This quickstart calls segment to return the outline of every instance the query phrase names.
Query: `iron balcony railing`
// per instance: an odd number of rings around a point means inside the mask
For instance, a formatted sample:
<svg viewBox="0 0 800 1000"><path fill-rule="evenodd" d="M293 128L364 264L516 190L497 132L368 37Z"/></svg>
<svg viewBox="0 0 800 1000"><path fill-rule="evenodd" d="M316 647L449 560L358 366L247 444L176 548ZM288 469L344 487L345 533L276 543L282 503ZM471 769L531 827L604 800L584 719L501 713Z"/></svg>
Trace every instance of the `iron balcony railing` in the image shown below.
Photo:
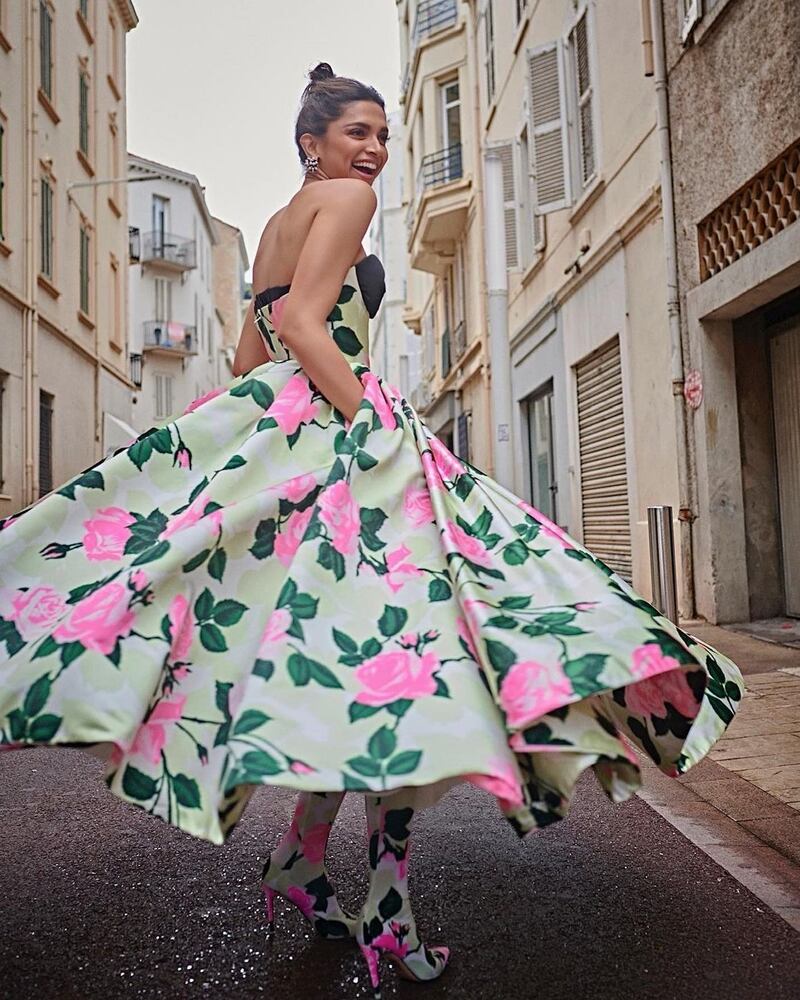
<svg viewBox="0 0 800 1000"><path fill-rule="evenodd" d="M454 331L453 336L454 359L457 360L466 352L466 328L465 323L462 319L457 325Z"/></svg>
<svg viewBox="0 0 800 1000"><path fill-rule="evenodd" d="M458 0L422 0L418 3L411 36L412 50L411 58L413 61L413 52L421 40L434 33L451 26L456 22L458 15Z"/></svg>
<svg viewBox="0 0 800 1000"><path fill-rule="evenodd" d="M142 263L151 262L163 262L184 270L194 269L197 265L196 260L196 241L180 236L160 231L141 234L140 239L139 259Z"/></svg>
<svg viewBox="0 0 800 1000"><path fill-rule="evenodd" d="M451 347L451 336L449 328L445 328L442 334L441 341L441 374L444 379L449 372L452 366Z"/></svg>
<svg viewBox="0 0 800 1000"><path fill-rule="evenodd" d="M144 322L144 350L156 348L175 351L176 354L197 354L196 331L195 327L172 321L153 320Z"/></svg>
<svg viewBox="0 0 800 1000"><path fill-rule="evenodd" d="M461 178L463 174L462 153L462 144L458 143L441 150L426 155L421 162L417 177L417 190L429 188Z"/></svg>

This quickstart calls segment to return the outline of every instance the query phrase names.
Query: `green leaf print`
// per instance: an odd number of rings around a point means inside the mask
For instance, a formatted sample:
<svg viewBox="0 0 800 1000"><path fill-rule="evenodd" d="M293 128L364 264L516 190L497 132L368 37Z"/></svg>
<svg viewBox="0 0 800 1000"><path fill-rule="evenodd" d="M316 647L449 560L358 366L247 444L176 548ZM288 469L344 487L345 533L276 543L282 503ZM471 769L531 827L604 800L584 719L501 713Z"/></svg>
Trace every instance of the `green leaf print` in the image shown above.
<svg viewBox="0 0 800 1000"><path fill-rule="evenodd" d="M354 454L357 447L355 441L347 435L347 431L342 429L337 432L334 441L334 453L338 455L341 454Z"/></svg>
<svg viewBox="0 0 800 1000"><path fill-rule="evenodd" d="M360 450L356 456L356 463L361 471L367 471L377 465L378 461L375 457L363 450Z"/></svg>
<svg viewBox="0 0 800 1000"><path fill-rule="evenodd" d="M268 660L258 659L254 662L253 673L257 676L266 681L270 681L275 669L274 662Z"/></svg>
<svg viewBox="0 0 800 1000"><path fill-rule="evenodd" d="M209 548L203 550L183 565L182 570L184 573L188 573L200 567L208 558L211 551Z"/></svg>
<svg viewBox="0 0 800 1000"><path fill-rule="evenodd" d="M452 589L449 583L442 578L435 578L430 583L428 589L428 599L432 602L438 602L450 599L452 593Z"/></svg>
<svg viewBox="0 0 800 1000"><path fill-rule="evenodd" d="M333 638L336 644L343 652L352 654L358 652L358 643L348 635L333 626L332 631Z"/></svg>
<svg viewBox="0 0 800 1000"><path fill-rule="evenodd" d="M194 606L194 615L198 622L203 622L208 620L211 616L214 609L214 600L212 592L207 588L204 589L196 600Z"/></svg>
<svg viewBox="0 0 800 1000"><path fill-rule="evenodd" d="M63 667L67 667L72 662L80 656L85 650L84 646L78 641L74 641L61 646L60 651L60 660Z"/></svg>
<svg viewBox="0 0 800 1000"><path fill-rule="evenodd" d="M345 564L343 555L335 550L331 544L326 539L320 542L317 558L317 563L325 569L332 571L336 580L339 581L344 577L345 571Z"/></svg>
<svg viewBox="0 0 800 1000"><path fill-rule="evenodd" d="M436 685L435 695L441 697L450 698L450 693L449 688L445 681L440 677L435 677Z"/></svg>
<svg viewBox="0 0 800 1000"><path fill-rule="evenodd" d="M499 641L487 639L485 643L487 654L493 668L503 675L516 661L516 656L513 650Z"/></svg>
<svg viewBox="0 0 800 1000"><path fill-rule="evenodd" d="M480 515L471 527L472 533L481 538L485 537L492 523L493 517L490 511L484 507Z"/></svg>
<svg viewBox="0 0 800 1000"><path fill-rule="evenodd" d="M705 666L707 671L711 678L721 683L725 683L725 674L719 666L713 656L709 655L706 660Z"/></svg>
<svg viewBox="0 0 800 1000"><path fill-rule="evenodd" d="M413 700L409 699L398 699L393 702L384 706L390 713L398 718L402 718L413 705Z"/></svg>
<svg viewBox="0 0 800 1000"><path fill-rule="evenodd" d="M255 534L255 541L249 550L254 557L258 559L262 559L267 558L273 554L276 531L276 522L274 518L269 518L259 522Z"/></svg>
<svg viewBox="0 0 800 1000"><path fill-rule="evenodd" d="M379 508L372 508L362 507L359 515L362 528L370 531L374 533L378 533L383 525L387 518L387 514Z"/></svg>
<svg viewBox="0 0 800 1000"><path fill-rule="evenodd" d="M546 628L550 628L571 623L575 617L575 612L571 611L561 611L557 612L547 612L537 617L537 621Z"/></svg>
<svg viewBox="0 0 800 1000"><path fill-rule="evenodd" d="M51 688L51 679L49 675L45 674L37 679L27 692L23 705L23 710L28 717L32 717L38 715L44 707L49 697Z"/></svg>
<svg viewBox="0 0 800 1000"><path fill-rule="evenodd" d="M706 696L714 711L719 718L727 725L732 721L734 714L732 710L722 701L708 693Z"/></svg>
<svg viewBox="0 0 800 1000"><path fill-rule="evenodd" d="M259 432L277 427L278 425L274 417L264 417L259 420L256 426L256 431Z"/></svg>
<svg viewBox="0 0 800 1000"><path fill-rule="evenodd" d="M298 593L289 605L294 615L301 619L311 619L316 617L319 599L308 593Z"/></svg>
<svg viewBox="0 0 800 1000"><path fill-rule="evenodd" d="M385 605L384 610L378 622L378 627L382 635L387 638L397 634L405 627L408 619L408 611L404 608Z"/></svg>
<svg viewBox="0 0 800 1000"><path fill-rule="evenodd" d="M342 286L337 302L339 305L348 303L352 298L355 293L355 288L348 284Z"/></svg>
<svg viewBox="0 0 800 1000"><path fill-rule="evenodd" d="M224 636L220 629L213 623L203 623L200 629L200 641L204 648L211 652L222 652L227 651L228 647Z"/></svg>
<svg viewBox="0 0 800 1000"><path fill-rule="evenodd" d="M503 549L503 558L506 564L513 566L522 565L528 559L529 553L525 543L518 539L506 545Z"/></svg>
<svg viewBox="0 0 800 1000"><path fill-rule="evenodd" d="M423 752L419 750L409 750L402 752L391 758L387 765L387 773L391 775L401 775L408 774L417 769Z"/></svg>
<svg viewBox="0 0 800 1000"><path fill-rule="evenodd" d="M147 550L158 541L159 536L167 526L167 517L162 511L155 509L146 516L132 512L135 519L134 523L130 525L130 536L126 542L124 551L126 555L135 555Z"/></svg>
<svg viewBox="0 0 800 1000"><path fill-rule="evenodd" d="M208 564L208 572L210 576L221 583L223 576L227 560L227 556L225 550L221 548L215 551Z"/></svg>
<svg viewBox="0 0 800 1000"><path fill-rule="evenodd" d="M287 662L288 671L293 683L297 686L306 686L309 682L311 678L311 670L310 661L302 654L294 652L290 655Z"/></svg>
<svg viewBox="0 0 800 1000"><path fill-rule="evenodd" d="M153 449L149 437L145 437L129 447L126 454L136 467L141 471L145 463L150 459Z"/></svg>
<svg viewBox="0 0 800 1000"><path fill-rule="evenodd" d="M566 661L564 665L564 670L572 685L575 694L582 698L596 693L600 686L598 678L604 667L607 656L603 654L586 654L578 658Z"/></svg>
<svg viewBox="0 0 800 1000"><path fill-rule="evenodd" d="M0 620L0 641L5 641L9 656L13 655L21 649L25 644L14 623L10 621ZM43 656L48 654L37 651L36 656Z"/></svg>
<svg viewBox="0 0 800 1000"><path fill-rule="evenodd" d="M182 773L177 773L172 780L172 786L177 800L180 805L188 808L200 808L201 804L201 797L199 788L197 782L193 779Z"/></svg>
<svg viewBox="0 0 800 1000"><path fill-rule="evenodd" d="M188 499L190 504L196 499L209 483L208 479L205 475L199 483L192 489Z"/></svg>
<svg viewBox="0 0 800 1000"><path fill-rule="evenodd" d="M105 489L105 484L102 474L97 470L90 470L57 491L57 493L75 501L75 489L78 487L98 489Z"/></svg>
<svg viewBox="0 0 800 1000"><path fill-rule="evenodd" d="M392 917L397 915L403 909L403 899L400 893L394 888L390 888L380 901L378 908L380 916L384 921L389 921Z"/></svg>
<svg viewBox="0 0 800 1000"><path fill-rule="evenodd" d="M248 609L246 605L233 599L223 599L214 606L211 616L218 625L225 627L231 626L239 622L243 615Z"/></svg>
<svg viewBox="0 0 800 1000"><path fill-rule="evenodd" d="M332 671L328 668L314 660L309 660L311 675L311 679L322 686L328 688L342 689L343 686Z"/></svg>
<svg viewBox="0 0 800 1000"><path fill-rule="evenodd" d="M375 637L371 637L362 644L361 649L361 653L366 659L377 655L383 650L381 644Z"/></svg>
<svg viewBox="0 0 800 1000"><path fill-rule="evenodd" d="M236 723L233 731L234 735L239 735L250 732L267 722L270 721L270 717L260 710L254 709L247 709L239 718Z"/></svg>
<svg viewBox="0 0 800 1000"><path fill-rule="evenodd" d="M131 798L141 801L147 801L155 797L157 785L156 780L128 764L123 775L122 783L123 791Z"/></svg>
<svg viewBox="0 0 800 1000"><path fill-rule="evenodd" d="M373 706L362 704L358 702L352 702L349 707L348 712L351 723L371 717L381 711L381 706Z"/></svg>
<svg viewBox="0 0 800 1000"><path fill-rule="evenodd" d="M297 584L291 578L287 578L284 583L279 593L277 601L277 607L284 607L289 606L296 596L298 592Z"/></svg>
<svg viewBox="0 0 800 1000"><path fill-rule="evenodd" d="M152 434L149 438L154 450L162 454L172 453L172 436L169 427L162 427Z"/></svg>
<svg viewBox="0 0 800 1000"><path fill-rule="evenodd" d="M131 562L131 566L139 566L156 560L160 558L168 552L170 548L170 544L167 540L163 540L144 552Z"/></svg>
<svg viewBox="0 0 800 1000"><path fill-rule="evenodd" d="M501 608L508 609L519 610L528 608L531 602L531 598L527 596L507 596L500 600L499 605Z"/></svg>
<svg viewBox="0 0 800 1000"><path fill-rule="evenodd" d="M739 685L732 681L727 681L725 685L725 693L727 697L734 701L738 701L741 700L742 694Z"/></svg>
<svg viewBox="0 0 800 1000"><path fill-rule="evenodd" d="M381 760L389 757L395 752L397 740L393 731L387 727L383 726L373 734L368 743L368 753L373 759Z"/></svg>
<svg viewBox="0 0 800 1000"><path fill-rule="evenodd" d="M327 317L327 322L340 322L342 318L342 312L338 305L335 305L330 312Z"/></svg>
<svg viewBox="0 0 800 1000"><path fill-rule="evenodd" d="M459 499L464 500L468 497L475 484L474 478L467 474L461 474L456 481L454 491Z"/></svg>
<svg viewBox="0 0 800 1000"><path fill-rule="evenodd" d="M488 619L486 623L487 626L504 629L515 629L518 623L516 619L506 615L496 615Z"/></svg>
<svg viewBox="0 0 800 1000"><path fill-rule="evenodd" d="M234 454L228 461L221 471L226 471L243 467L248 461L242 456L238 454Z"/></svg>
<svg viewBox="0 0 800 1000"><path fill-rule="evenodd" d="M275 775L281 773L284 769L278 761L270 754L264 750L254 750L244 754L241 762L249 773L247 778Z"/></svg>
<svg viewBox="0 0 800 1000"><path fill-rule="evenodd" d="M682 664L694 664L694 658L683 646L683 645L666 632L660 629L648 629L649 633L654 636L656 642L665 656L672 657Z"/></svg>
<svg viewBox="0 0 800 1000"><path fill-rule="evenodd" d="M17 708L11 711L8 715L11 741L18 741L24 738L28 722L27 717L23 711Z"/></svg>
<svg viewBox="0 0 800 1000"><path fill-rule="evenodd" d="M368 777L376 777L380 775L381 771L381 765L379 761L370 757L362 756L350 758L346 761L347 765L358 774Z"/></svg>
<svg viewBox="0 0 800 1000"><path fill-rule="evenodd" d="M233 686L232 682L226 682L216 681L215 690L215 702L216 706L223 714L227 720L231 720L231 715L229 705L229 697L230 691Z"/></svg>
<svg viewBox="0 0 800 1000"><path fill-rule="evenodd" d="M333 340L344 354L351 356L356 356L361 352L362 348L361 343L356 334L351 328L344 326L339 326L333 332Z"/></svg>
<svg viewBox="0 0 800 1000"><path fill-rule="evenodd" d="M369 791L370 787L367 783L344 772L342 776L344 790L349 791Z"/></svg>

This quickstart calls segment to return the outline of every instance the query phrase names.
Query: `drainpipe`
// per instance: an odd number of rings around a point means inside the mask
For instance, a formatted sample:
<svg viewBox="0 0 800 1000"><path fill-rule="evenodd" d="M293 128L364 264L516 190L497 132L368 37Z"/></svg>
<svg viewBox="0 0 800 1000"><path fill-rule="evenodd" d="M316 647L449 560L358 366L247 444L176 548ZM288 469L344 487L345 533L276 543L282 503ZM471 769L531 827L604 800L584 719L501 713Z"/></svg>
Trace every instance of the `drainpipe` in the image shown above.
<svg viewBox="0 0 800 1000"><path fill-rule="evenodd" d="M644 17L645 37L649 26L653 34L653 55L658 139L660 156L660 177L667 286L667 307L671 362L671 375L677 446L679 497L679 526L681 574L680 615L692 619L695 615L695 593L692 522L695 518L696 505L694 500L696 475L692 460L688 414L683 394L685 373L684 351L681 331L676 242L676 224L673 191L668 95L662 0L649 0L650 25Z"/></svg>
<svg viewBox="0 0 800 1000"><path fill-rule="evenodd" d="M37 410L35 392L37 382L36 359L37 319L35 249L33 240L37 184L34 168L36 120L35 101L35 53L33 33L34 5L30 2L24 6L25 30L25 49L24 110L25 132L23 173L27 187L23 209L24 270L23 360L22 369L23 415L22 437L23 441L23 473L22 490L24 507L34 502L37 482L34 460L36 437L36 418Z"/></svg>
<svg viewBox="0 0 800 1000"><path fill-rule="evenodd" d="M508 328L508 292L503 205L502 163L498 148L487 147L484 154L485 208L485 245L487 284L489 353L491 368L492 425L494 429L494 477L509 490L513 490L514 457L511 426L511 385Z"/></svg>

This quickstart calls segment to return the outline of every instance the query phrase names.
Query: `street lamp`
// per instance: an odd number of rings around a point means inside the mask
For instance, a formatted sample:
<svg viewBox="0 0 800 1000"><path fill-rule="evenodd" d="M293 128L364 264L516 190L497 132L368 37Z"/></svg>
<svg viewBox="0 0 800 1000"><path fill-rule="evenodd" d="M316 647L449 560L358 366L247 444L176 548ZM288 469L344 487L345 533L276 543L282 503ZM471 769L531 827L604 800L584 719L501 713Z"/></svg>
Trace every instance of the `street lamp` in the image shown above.
<svg viewBox="0 0 800 1000"><path fill-rule="evenodd" d="M130 377L136 388L141 388L142 382L143 354L139 353L129 353L130 369Z"/></svg>

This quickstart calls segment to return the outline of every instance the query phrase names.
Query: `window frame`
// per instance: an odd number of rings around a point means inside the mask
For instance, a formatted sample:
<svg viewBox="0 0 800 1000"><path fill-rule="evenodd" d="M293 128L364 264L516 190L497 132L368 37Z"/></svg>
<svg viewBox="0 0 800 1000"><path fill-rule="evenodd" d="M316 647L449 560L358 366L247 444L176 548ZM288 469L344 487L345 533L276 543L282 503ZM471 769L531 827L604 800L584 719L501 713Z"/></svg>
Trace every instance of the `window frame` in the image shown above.
<svg viewBox="0 0 800 1000"><path fill-rule="evenodd" d="M40 185L39 240L40 244L39 263L39 274L52 284L55 282L56 270L55 252L56 248L55 231L55 186L54 179L49 172L43 171L40 175ZM45 214L45 201L49 203L49 220ZM46 200L45 196L46 189L49 193ZM46 262L50 268L44 267ZM46 220L50 225L45 226ZM47 227L48 233L44 233Z"/></svg>
<svg viewBox="0 0 800 1000"><path fill-rule="evenodd" d="M495 32L493 0L484 0L482 14L484 21L484 76L487 98L487 108L493 105L496 95L496 71L495 48Z"/></svg>
<svg viewBox="0 0 800 1000"><path fill-rule="evenodd" d="M599 174L599 137L597 103L597 67L594 49L595 28L592 5L586 0L578 6L573 20L562 40L565 49L567 68L567 100L572 200L573 204L595 181ZM592 164L592 171L584 178L584 138L581 113L587 102L590 107L590 120ZM581 21L585 23L586 66L588 74L588 89L580 92L580 67L578 49L578 34Z"/></svg>
<svg viewBox="0 0 800 1000"><path fill-rule="evenodd" d="M39 91L52 106L55 100L55 81L54 32L55 10L50 0L39 0ZM47 50L48 60L45 64L45 37L47 38ZM47 24L47 30L45 33L45 24ZM45 66L48 67L45 74Z"/></svg>
<svg viewBox="0 0 800 1000"><path fill-rule="evenodd" d="M555 396L554 378L550 378L522 400L527 458L527 486L531 505L549 518L553 523L558 523L558 484L556 466L555 428L553 419ZM535 487L537 480L534 474L534 466L532 446L536 404L546 399L548 434L546 442L550 484L547 488L549 499L549 510L545 510L539 501Z"/></svg>
<svg viewBox="0 0 800 1000"><path fill-rule="evenodd" d="M6 181L6 152L7 120L4 114L0 110L0 245L7 245L7 240L6 197L5 193Z"/></svg>
<svg viewBox="0 0 800 1000"><path fill-rule="evenodd" d="M53 446L54 410L55 396L40 388L39 395L38 448L38 487L39 499L53 491L54 485L53 460L54 450ZM44 456L42 446L44 436L42 432L44 420L47 424L47 437L49 445L46 466L44 464ZM44 469L45 475L42 474Z"/></svg>
<svg viewBox="0 0 800 1000"><path fill-rule="evenodd" d="M78 136L78 150L88 162L92 160L91 146L92 138L91 120L92 116L91 109L92 96L91 91L91 78L87 66L81 65L79 69Z"/></svg>
<svg viewBox="0 0 800 1000"><path fill-rule="evenodd" d="M92 252L93 248L92 227L88 220L82 217L79 228L79 311L84 317L91 318L93 312L91 299L92 291Z"/></svg>

